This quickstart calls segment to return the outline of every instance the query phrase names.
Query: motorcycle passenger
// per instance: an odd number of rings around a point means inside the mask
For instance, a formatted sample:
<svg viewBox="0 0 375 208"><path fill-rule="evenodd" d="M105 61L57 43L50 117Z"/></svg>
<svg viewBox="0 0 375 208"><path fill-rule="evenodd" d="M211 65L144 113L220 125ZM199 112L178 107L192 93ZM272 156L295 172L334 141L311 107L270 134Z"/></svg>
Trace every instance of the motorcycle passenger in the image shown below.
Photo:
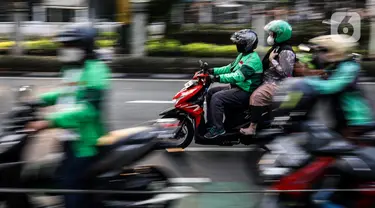
<svg viewBox="0 0 375 208"><path fill-rule="evenodd" d="M219 86L209 89L208 94L206 99L208 108L207 113L207 119L208 133L205 134L204 138L212 139L217 137L226 133L223 123L224 108L247 108L251 93L261 84L261 80L263 69L261 60L258 54L254 50L257 48L258 40L257 34L253 31L249 29L245 29L234 33L231 37L231 40L236 44L239 54L235 60L235 61L226 66L215 68L209 70L211 79L215 82L230 84L226 86Z"/></svg>
<svg viewBox="0 0 375 208"><path fill-rule="evenodd" d="M277 89L278 83L287 77L291 77L293 74L294 65L296 61L296 56L292 48L288 43L292 35L292 27L286 21L280 20L274 20L267 24L264 29L270 34L266 42L272 46L264 57L262 62L264 71L263 84L253 92L250 98L251 116L251 123L249 127L240 129L240 133L247 135L253 135L256 133L256 129L262 115L271 103L273 95Z"/></svg>
<svg viewBox="0 0 375 208"><path fill-rule="evenodd" d="M58 54L58 58L63 64L62 71L63 75L62 80L63 87L61 90L44 94L40 97L43 107L48 106L56 105L60 107L58 112L48 115L45 120L29 123L27 128L36 130L40 130L48 128L60 128L68 130L61 139L64 143L65 159L62 164L61 182L62 188L69 189L83 189L88 188L88 184L84 179L84 173L92 163L95 155L97 154L96 143L99 138L107 133L104 121L103 104L105 95L109 85L109 75L110 71L106 64L97 59L94 51L95 45L96 30L91 25L79 23L71 26L59 33L55 41L61 44ZM97 207L97 205L90 205L87 194L81 194L73 193L64 195L65 205L68 208Z"/></svg>

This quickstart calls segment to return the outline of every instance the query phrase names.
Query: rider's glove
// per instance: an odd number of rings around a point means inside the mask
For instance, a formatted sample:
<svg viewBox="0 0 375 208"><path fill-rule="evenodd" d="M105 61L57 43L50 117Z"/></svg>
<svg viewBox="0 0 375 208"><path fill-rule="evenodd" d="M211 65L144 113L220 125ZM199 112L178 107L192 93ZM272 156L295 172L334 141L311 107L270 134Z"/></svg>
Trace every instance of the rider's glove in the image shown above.
<svg viewBox="0 0 375 208"><path fill-rule="evenodd" d="M220 76L216 75L210 75L210 80L211 78L212 82L220 82Z"/></svg>
<svg viewBox="0 0 375 208"><path fill-rule="evenodd" d="M47 105L43 100L33 100L31 101L23 102L23 105L33 108L41 108Z"/></svg>
<svg viewBox="0 0 375 208"><path fill-rule="evenodd" d="M208 74L213 75L214 74L214 70L215 69L211 68L207 70Z"/></svg>

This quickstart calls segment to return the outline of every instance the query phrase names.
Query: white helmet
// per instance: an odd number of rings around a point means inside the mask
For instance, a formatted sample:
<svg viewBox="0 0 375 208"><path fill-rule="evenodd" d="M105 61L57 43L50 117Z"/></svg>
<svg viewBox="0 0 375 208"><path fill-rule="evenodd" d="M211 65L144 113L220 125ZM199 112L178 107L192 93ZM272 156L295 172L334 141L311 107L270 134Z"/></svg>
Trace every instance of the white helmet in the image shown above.
<svg viewBox="0 0 375 208"><path fill-rule="evenodd" d="M330 62L334 62L343 60L348 58L352 51L358 44L355 40L355 39L350 36L346 35L337 34L335 35L329 35L319 36L310 40L309 42L315 45L317 45L327 49L327 54L329 54L328 58Z"/></svg>

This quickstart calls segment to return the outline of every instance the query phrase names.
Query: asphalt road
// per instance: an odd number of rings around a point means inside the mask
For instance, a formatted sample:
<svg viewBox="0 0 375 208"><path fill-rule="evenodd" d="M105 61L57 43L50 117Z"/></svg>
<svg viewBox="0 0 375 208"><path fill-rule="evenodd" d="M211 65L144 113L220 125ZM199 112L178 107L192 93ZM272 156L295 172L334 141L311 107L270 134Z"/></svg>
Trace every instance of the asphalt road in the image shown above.
<svg viewBox="0 0 375 208"><path fill-rule="evenodd" d="M254 184L246 169L248 163L254 162L254 158L248 158L248 147L243 146L239 146L231 148L224 148L212 146L200 146L193 143L185 152L175 153L169 153L165 151L159 151L152 154L144 160L138 163L142 165L147 164L159 165L168 168L174 176L184 183L189 183L193 186L201 190L220 190L224 191L235 190L258 189ZM173 105L171 100L175 93L182 88L185 80L131 80L113 80L110 101L107 103L110 108L110 121L113 129L120 129L136 125L149 120L157 118L159 112ZM182 201L178 207L215 207L219 208L230 207L253 207L259 198L260 194L244 195L239 194L227 195L206 195L188 197L187 199ZM0 115L6 112L11 108L13 97L12 90L22 85L34 85L38 92L42 92L51 90L59 84L59 79L41 78L7 78L0 78L0 94L2 102L0 102ZM375 89L373 83L367 83L362 85L368 95L373 94ZM329 120L325 115L325 106L320 106L317 114L325 123Z"/></svg>

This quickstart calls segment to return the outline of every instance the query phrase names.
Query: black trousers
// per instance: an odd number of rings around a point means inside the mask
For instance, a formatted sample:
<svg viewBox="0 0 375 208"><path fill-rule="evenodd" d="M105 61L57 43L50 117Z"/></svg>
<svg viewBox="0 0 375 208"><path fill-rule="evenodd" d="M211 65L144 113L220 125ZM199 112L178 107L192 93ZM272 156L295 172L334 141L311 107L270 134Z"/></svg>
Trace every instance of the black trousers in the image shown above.
<svg viewBox="0 0 375 208"><path fill-rule="evenodd" d="M89 189L90 187L89 181L85 178L85 174L90 166L94 161L94 157L76 157L74 154L71 142L65 142L64 146L65 154L65 159L62 164L61 169L61 187L65 189ZM100 207L93 204L92 198L89 194L70 193L64 195L65 207L68 208L83 208Z"/></svg>
<svg viewBox="0 0 375 208"><path fill-rule="evenodd" d="M223 117L226 109L247 108L249 105L249 99L251 94L241 89L236 87L222 86L218 86L209 89L206 99L207 107L207 127L215 127L218 129L224 129L223 121Z"/></svg>

